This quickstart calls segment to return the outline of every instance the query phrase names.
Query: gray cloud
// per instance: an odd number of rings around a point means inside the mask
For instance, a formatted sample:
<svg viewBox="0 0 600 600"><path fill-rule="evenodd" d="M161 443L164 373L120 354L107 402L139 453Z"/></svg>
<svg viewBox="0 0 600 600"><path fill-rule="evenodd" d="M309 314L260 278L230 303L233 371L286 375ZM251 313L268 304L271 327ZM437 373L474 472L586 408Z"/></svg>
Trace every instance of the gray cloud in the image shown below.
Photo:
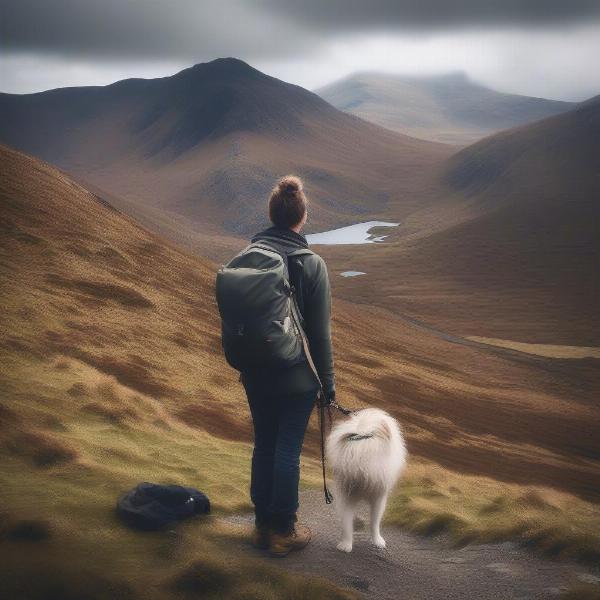
<svg viewBox="0 0 600 600"><path fill-rule="evenodd" d="M293 46L288 43L297 30L287 16L259 9L244 0L170 0L162 2L138 0L12 0L0 0L0 42L6 51L17 52L41 51L73 56L119 57L123 59L178 59L199 60L216 56L235 56L253 58L306 51L318 44L318 37L307 29Z"/></svg>
<svg viewBox="0 0 600 600"><path fill-rule="evenodd" d="M520 25L525 27L579 22L600 16L600 2L596 0L279 0L128 0L0 0L0 43L9 52L41 51L71 56L119 57L125 59L183 59L194 61L220 56L236 56L250 60L272 57L305 55L321 46L324 31L334 36L376 29L426 31L482 26Z"/></svg>
<svg viewBox="0 0 600 600"><path fill-rule="evenodd" d="M414 30L463 28L472 26L483 27L517 26L532 27L550 25L580 23L600 17L600 2L596 0L325 0L259 0L260 6L269 8L272 13L283 15L314 28L334 31L363 30L370 28Z"/></svg>

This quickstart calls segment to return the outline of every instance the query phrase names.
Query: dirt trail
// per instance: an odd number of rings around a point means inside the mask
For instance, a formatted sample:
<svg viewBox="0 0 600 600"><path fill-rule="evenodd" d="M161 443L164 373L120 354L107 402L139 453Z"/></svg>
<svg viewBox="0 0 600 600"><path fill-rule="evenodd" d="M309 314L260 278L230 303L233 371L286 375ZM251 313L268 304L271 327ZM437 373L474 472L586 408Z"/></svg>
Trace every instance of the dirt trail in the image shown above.
<svg viewBox="0 0 600 600"><path fill-rule="evenodd" d="M321 491L301 492L300 519L313 530L313 539L305 550L291 554L284 559L273 558L251 547L245 542L239 542L240 550L291 570L322 576L342 586L354 589L365 597L380 600L397 600L403 598L414 600L426 599L463 600L468 598L514 600L555 598L572 586L585 583L600 583L600 573L575 564L544 559L530 554L511 543L472 545L459 549L451 547L447 540L419 537L406 533L393 526L384 526L381 531L387 543L386 550L379 550L370 545L367 528L355 532L353 553L345 554L336 549L339 533L339 527L333 506L325 504ZM226 521L247 525L249 530L252 524L252 515L228 516ZM367 516L364 508L360 514L363 519Z"/></svg>
<svg viewBox="0 0 600 600"><path fill-rule="evenodd" d="M444 340L452 343L480 349L508 354L518 357L526 357L533 356L534 359L538 356L516 350L487 343L452 334L421 321L406 315L398 314L399 319L417 328L430 333Z"/></svg>

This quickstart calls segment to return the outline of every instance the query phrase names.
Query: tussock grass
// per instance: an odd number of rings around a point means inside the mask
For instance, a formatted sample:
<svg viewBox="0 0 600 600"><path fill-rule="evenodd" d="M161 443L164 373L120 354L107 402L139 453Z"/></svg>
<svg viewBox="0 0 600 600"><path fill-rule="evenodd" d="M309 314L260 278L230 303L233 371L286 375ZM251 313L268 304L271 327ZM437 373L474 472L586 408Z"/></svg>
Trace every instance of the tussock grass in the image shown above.
<svg viewBox="0 0 600 600"><path fill-rule="evenodd" d="M68 524L56 525L54 535L41 541L0 540L0 555L4 597L11 598L78 600L84 598L92 600L137 599L159 600L181 598L206 598L215 600L225 598L265 600L270 598L289 600L327 599L350 600L356 596L319 579L312 580L229 553L226 547L213 541L206 533L212 526L210 522L191 522L178 527L177 532L134 533L115 526L110 530L104 528L96 532L94 545L86 534L77 535Z"/></svg>
<svg viewBox="0 0 600 600"><path fill-rule="evenodd" d="M213 497L216 510L222 512L248 509L249 470L251 447L249 443L216 438L198 427L191 427L166 410L163 404L126 387L82 362L72 360L70 370L56 370L50 361L39 361L14 363L13 377L4 381L3 387L14 408L6 407L3 413L7 422L1 437L8 464L24 457L45 472L51 467L59 468L66 480L71 474L85 472L95 477L108 477L119 483L113 490L124 489L141 480L156 481L194 485L206 491ZM21 474L15 471L16 482L26 486L35 473L27 468ZM308 459L309 468L306 483L317 482L316 472L315 459ZM73 389L80 390L73 396Z"/></svg>
<svg viewBox="0 0 600 600"><path fill-rule="evenodd" d="M209 535L215 517L198 519L177 527L177 534L131 532L115 518L114 507L118 496L141 481L186 484L207 492L215 514L249 510L250 444L227 432L228 415L234 415L239 427L250 427L249 414L233 372L225 368L214 318L212 271L205 262L188 257L163 244L47 166L37 165L34 179L28 160L12 156L11 175L0 183L0 196L10 225L0 238L1 249L11 258L2 264L3 338L0 343L0 576L6 597L73 599L88 598L174 598L183 595L174 585L194 564L216 569L215 560L222 565L214 589L191 594L204 597L253 597L266 590L275 598L351 597L325 582L310 582L275 569L259 570L223 539ZM192 415L181 410L190 406L204 407L215 431L219 427L214 413L222 412L222 430L211 436L200 409ZM317 480L314 458L303 483Z"/></svg>
<svg viewBox="0 0 600 600"><path fill-rule="evenodd" d="M469 476L443 469L431 463L413 459L405 476L390 501L385 520L425 535L447 534L457 545L512 540L549 556L567 558L593 564L600 560L600 507L571 495L548 488L523 486L499 482L490 478Z"/></svg>
<svg viewBox="0 0 600 600"><path fill-rule="evenodd" d="M77 450L73 459L35 466L26 455L15 453L4 445L0 489L11 490L2 501L6 524L0 530L0 555L8 557L3 567L10 585L19 586L25 581L34 586L45 578L60 597L78 597L86 585L93 586L98 598L110 597L116 591L124 597L168 598L181 595L193 597L206 576L207 597L210 586L221 589L213 597L254 598L293 598L346 597L323 582L295 578L280 571L266 571L231 550L230 538L218 530L211 517L180 525L177 535L131 533L116 521L113 509L118 495L142 480L193 485L209 493L216 514L251 510L248 495L251 444L213 436L193 423L187 424L164 403L130 388L84 362L70 358L66 369L61 358L23 360L21 353L6 354L4 364L10 367L2 383L3 397L12 399L0 412L0 437L5 440L20 430ZM447 534L457 544L514 539L546 553L590 562L599 556L600 513L596 507L567 494L548 489L504 484L489 478L461 475L415 457L391 501L387 514L387 521L425 535ZM319 460L303 457L303 486L320 486ZM29 594L30 598L42 597L42 584ZM150 580L154 596L141 592Z"/></svg>
<svg viewBox="0 0 600 600"><path fill-rule="evenodd" d="M178 598L299 599L328 598L350 599L356 596L322 580L296 576L241 554L220 531L214 515L251 510L248 497L251 445L218 438L171 415L161 403L74 359L22 360L22 355L5 353L5 366L13 367L5 372L1 384L3 398L11 398L11 406L0 404L0 488L3 492L0 513L0 576L6 597L40 599L163 599ZM213 514L178 525L175 531L144 533L130 531L117 520L114 509L118 496L141 480L192 485L208 493L213 505ZM318 483L318 462L309 459L305 464L304 486ZM39 452L60 454L66 448L75 450L68 460L34 460Z"/></svg>

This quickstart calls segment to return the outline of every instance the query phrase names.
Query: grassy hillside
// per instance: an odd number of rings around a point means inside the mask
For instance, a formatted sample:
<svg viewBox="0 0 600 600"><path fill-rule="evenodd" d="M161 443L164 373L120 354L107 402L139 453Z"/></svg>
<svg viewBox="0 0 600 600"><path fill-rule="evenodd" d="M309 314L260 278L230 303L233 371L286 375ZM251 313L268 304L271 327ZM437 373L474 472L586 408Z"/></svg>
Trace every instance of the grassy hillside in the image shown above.
<svg viewBox="0 0 600 600"><path fill-rule="evenodd" d="M216 515L246 509L252 432L245 400L235 375L222 360L213 292L214 264L177 251L48 165L2 147L0 189L3 217L1 236L2 324L0 395L0 546L2 579L9 595L30 597L157 598L192 596L246 598L343 598L352 596L321 581L295 577L232 552L227 539L236 534L215 517L189 522L172 533L138 534L127 531L114 519L113 506L119 494L141 480L191 484L209 493ZM510 356L454 345L400 321L381 309L362 307L335 300L334 334L340 401L352 407L379 405L399 417L405 429L413 463L392 504L388 519L427 533L446 529L460 540L519 538L553 553L588 559L598 556L597 505L600 473L593 457L597 452L597 410L580 400L586 390L566 394L578 373L565 369L566 380L558 384L545 365L511 360ZM303 485L319 485L318 438L313 417L303 456ZM491 504L503 520L492 518Z"/></svg>
<svg viewBox="0 0 600 600"><path fill-rule="evenodd" d="M349 249L325 249L335 268L353 268L371 274L353 281L340 281L339 291L355 300L374 302L460 336L495 338L503 344L522 343L596 347L600 345L600 321L598 317L600 246L600 103L597 97L564 114L492 136L455 154L446 164L446 198L434 209L413 213L391 235L388 243L351 257ZM376 294L373 286L371 276L377 279Z"/></svg>
<svg viewBox="0 0 600 600"><path fill-rule="evenodd" d="M141 480L190 484L208 492L216 513L249 508L248 497L251 429L247 410L241 410L239 385L221 358L212 292L213 266L177 252L48 166L2 147L1 201L2 205L2 356L0 418L1 489L0 530L1 575L5 597L49 598L171 598L202 593L203 597L272 598L352 597L322 582L303 580L230 553L214 517L190 523L171 534L133 534L119 524L112 513L117 496ZM307 479L316 482L317 465L307 471Z"/></svg>
<svg viewBox="0 0 600 600"><path fill-rule="evenodd" d="M426 140L462 145L469 144L498 131L531 122L566 111L573 107L572 103L501 93L472 82L462 72L430 77L413 77L366 72L354 74L315 91L335 107L392 130Z"/></svg>

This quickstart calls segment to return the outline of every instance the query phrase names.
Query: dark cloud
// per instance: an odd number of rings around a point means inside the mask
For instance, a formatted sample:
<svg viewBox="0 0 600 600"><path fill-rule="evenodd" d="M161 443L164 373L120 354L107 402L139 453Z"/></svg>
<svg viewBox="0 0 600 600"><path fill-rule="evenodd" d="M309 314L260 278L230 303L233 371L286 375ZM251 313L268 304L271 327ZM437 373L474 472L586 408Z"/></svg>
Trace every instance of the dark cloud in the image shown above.
<svg viewBox="0 0 600 600"><path fill-rule="evenodd" d="M234 55L250 60L304 55L320 46L325 30L333 35L377 29L387 29L424 31L443 28L448 29L478 25L537 25L580 22L600 15L600 0L201 0L16 0L0 0L0 43L7 51L44 51L63 55L129 58L202 60L218 56Z"/></svg>
<svg viewBox="0 0 600 600"><path fill-rule="evenodd" d="M600 2L596 0L301 0L259 0L259 5L277 14L284 15L301 23L319 29L327 29L331 31L352 31L376 28L414 30L462 28L472 26L489 27L508 26L522 26L526 27L578 23L600 18Z"/></svg>
<svg viewBox="0 0 600 600"><path fill-rule="evenodd" d="M294 46L287 43L294 35L295 29L289 18L258 8L244 0L167 0L160 2L147 0L0 0L0 44L8 51L42 51L66 55L153 59L162 58L195 60L230 55L252 58L305 51L317 43L317 39L307 30Z"/></svg>

